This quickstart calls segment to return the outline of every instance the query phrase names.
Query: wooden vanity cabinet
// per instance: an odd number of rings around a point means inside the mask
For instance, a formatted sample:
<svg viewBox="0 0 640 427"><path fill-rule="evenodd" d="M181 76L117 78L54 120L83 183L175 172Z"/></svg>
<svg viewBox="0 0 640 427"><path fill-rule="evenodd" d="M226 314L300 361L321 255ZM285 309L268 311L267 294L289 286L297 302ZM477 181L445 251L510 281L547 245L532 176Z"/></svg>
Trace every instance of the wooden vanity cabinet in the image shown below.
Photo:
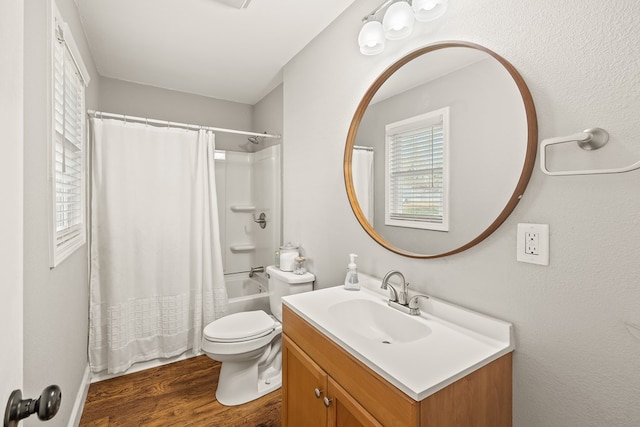
<svg viewBox="0 0 640 427"><path fill-rule="evenodd" d="M322 403L321 398L327 388L327 374L301 350L285 335L283 339L283 348L282 352L283 362L283 425L317 427L326 427L328 418L326 408ZM286 392L284 387L286 382Z"/></svg>
<svg viewBox="0 0 640 427"><path fill-rule="evenodd" d="M283 398L287 403L283 405L287 410L283 411L283 424L291 426L319 427L332 426L382 426L351 396L341 387L305 353L285 335L283 349L283 366L286 366L286 391Z"/></svg>
<svg viewBox="0 0 640 427"><path fill-rule="evenodd" d="M282 392L283 406L282 419L284 427L302 427L328 426L351 427L363 426L416 427L508 427L512 425L511 353L507 354L437 392L421 401L415 401L351 355L284 305L283 310L283 381Z"/></svg>

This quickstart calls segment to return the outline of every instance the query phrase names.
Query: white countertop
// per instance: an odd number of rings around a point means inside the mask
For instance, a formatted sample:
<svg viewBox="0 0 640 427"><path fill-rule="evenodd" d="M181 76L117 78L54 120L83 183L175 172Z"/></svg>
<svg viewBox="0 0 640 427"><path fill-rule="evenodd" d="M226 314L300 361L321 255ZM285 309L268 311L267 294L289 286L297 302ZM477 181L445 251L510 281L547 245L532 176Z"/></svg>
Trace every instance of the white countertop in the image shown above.
<svg viewBox="0 0 640 427"><path fill-rule="evenodd" d="M386 291L374 289L379 286L380 280L358 273L363 287L360 291L346 291L342 286L283 297L284 304L352 355L413 399L419 401L485 365L514 350L513 329L511 324L434 298L420 300L421 316L410 316L387 306ZM356 300L369 300L423 325L414 325L425 330L424 336L405 342L400 341L386 344L357 333L359 317L354 309L353 319L346 326L343 318L337 319L331 310L336 304Z"/></svg>

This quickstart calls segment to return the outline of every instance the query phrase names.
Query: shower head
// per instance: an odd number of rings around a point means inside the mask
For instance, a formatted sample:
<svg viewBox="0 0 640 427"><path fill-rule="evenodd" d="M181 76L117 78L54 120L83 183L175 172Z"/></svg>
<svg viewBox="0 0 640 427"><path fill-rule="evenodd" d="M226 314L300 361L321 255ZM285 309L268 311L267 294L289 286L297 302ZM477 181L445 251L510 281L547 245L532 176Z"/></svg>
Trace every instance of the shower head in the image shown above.
<svg viewBox="0 0 640 427"><path fill-rule="evenodd" d="M263 141L265 137L263 136L254 135L247 138L248 141L254 144L258 144ZM266 130L264 133L266 134Z"/></svg>

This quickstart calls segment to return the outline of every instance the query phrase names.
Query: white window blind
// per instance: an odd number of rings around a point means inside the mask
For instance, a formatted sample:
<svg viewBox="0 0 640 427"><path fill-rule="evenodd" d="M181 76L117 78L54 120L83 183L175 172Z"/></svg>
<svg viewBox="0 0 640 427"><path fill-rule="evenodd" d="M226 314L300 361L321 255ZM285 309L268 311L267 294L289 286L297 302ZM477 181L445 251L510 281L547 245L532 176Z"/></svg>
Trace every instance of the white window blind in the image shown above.
<svg viewBox="0 0 640 427"><path fill-rule="evenodd" d="M444 231L448 230L447 169L446 140L448 109L443 109L391 124L386 127L387 150L386 203L385 223L389 225L413 228L428 229Z"/></svg>
<svg viewBox="0 0 640 427"><path fill-rule="evenodd" d="M51 162L52 204L51 267L56 266L86 241L85 211L85 133L84 105L85 81L78 65L80 58L73 57L72 52L77 50L74 43L70 40L70 34L67 27L61 21L57 13L53 20L54 30L52 45L52 139L51 146L52 158Z"/></svg>

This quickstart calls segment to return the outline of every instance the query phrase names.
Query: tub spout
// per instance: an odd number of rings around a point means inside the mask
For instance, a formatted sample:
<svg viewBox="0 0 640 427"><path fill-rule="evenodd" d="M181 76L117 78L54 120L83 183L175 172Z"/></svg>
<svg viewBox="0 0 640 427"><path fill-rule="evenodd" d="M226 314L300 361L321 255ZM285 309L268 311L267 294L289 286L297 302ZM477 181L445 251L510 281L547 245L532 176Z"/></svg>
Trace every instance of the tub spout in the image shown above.
<svg viewBox="0 0 640 427"><path fill-rule="evenodd" d="M252 267L249 273L249 277L252 278L255 274L256 273L265 271L264 266L260 266L258 267Z"/></svg>

